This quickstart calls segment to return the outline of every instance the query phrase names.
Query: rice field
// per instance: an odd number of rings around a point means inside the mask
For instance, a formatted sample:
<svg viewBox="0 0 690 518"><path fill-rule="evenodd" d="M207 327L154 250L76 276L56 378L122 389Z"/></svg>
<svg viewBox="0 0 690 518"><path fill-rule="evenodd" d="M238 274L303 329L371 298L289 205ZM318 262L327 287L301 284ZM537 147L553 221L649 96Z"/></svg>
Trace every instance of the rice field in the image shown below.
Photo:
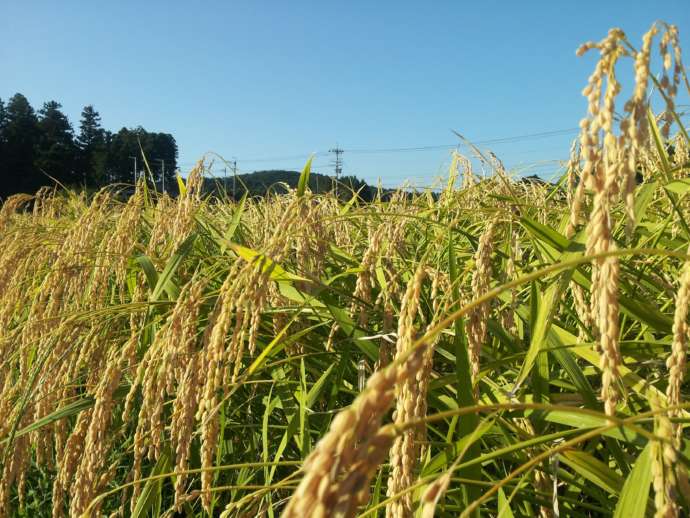
<svg viewBox="0 0 690 518"><path fill-rule="evenodd" d="M658 23L636 49L619 28L577 50L598 53L599 60L583 91L590 106L558 183L527 182L512 176L495 156L474 147L468 157L455 152L442 193L399 191L390 199L364 203L352 192L348 201L308 191L309 162L296 189L285 195L235 202L202 194L203 160L180 182L180 196L174 199L140 184L128 199L112 187L91 195L54 189L7 199L0 212L0 516L155 516L290 517L572 516L665 517L688 516L690 501L689 387L686 377L690 291L690 140L673 102L679 89L689 89L675 27ZM621 99L616 70L634 70L631 99Z"/></svg>

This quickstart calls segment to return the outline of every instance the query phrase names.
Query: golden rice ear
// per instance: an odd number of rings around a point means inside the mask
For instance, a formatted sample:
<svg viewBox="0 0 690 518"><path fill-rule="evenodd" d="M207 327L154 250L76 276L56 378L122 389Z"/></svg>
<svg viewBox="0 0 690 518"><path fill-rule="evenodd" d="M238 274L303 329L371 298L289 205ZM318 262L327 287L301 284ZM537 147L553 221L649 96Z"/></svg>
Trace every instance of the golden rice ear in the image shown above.
<svg viewBox="0 0 690 518"><path fill-rule="evenodd" d="M393 427L381 427L382 419L395 398L395 387L400 386L412 379L421 366L423 351L421 346L402 361L374 373L369 379L365 389L352 404L337 414L328 431L304 462L304 475L283 513L283 518L294 518L304 516L329 516L337 512L346 517L353 517L358 507L366 502L368 495L368 486L372 476L382 461L395 436Z"/></svg>
<svg viewBox="0 0 690 518"><path fill-rule="evenodd" d="M675 299L675 306L672 331L673 335L672 340L671 353L666 361L669 377L666 393L668 400L669 416L677 417L681 415L680 405L682 401L681 390L687 367L687 354L690 329L688 322L690 303L690 259L687 259L684 263L679 280L678 290ZM681 440L682 428L679 422L672 425L676 432L677 439ZM686 253L690 258L690 246Z"/></svg>
<svg viewBox="0 0 690 518"><path fill-rule="evenodd" d="M450 483L450 473L446 473L431 483L424 492L421 498L421 514L422 518L434 518L436 507L439 501L447 489Z"/></svg>
<svg viewBox="0 0 690 518"><path fill-rule="evenodd" d="M679 516L678 499L678 478L677 474L678 454L676 447L676 438L666 405L663 407L657 395L653 395L650 400L650 405L654 413L654 431L657 439L653 442L652 473L652 482L655 496L654 501L657 512L656 516L673 517Z"/></svg>
<svg viewBox="0 0 690 518"><path fill-rule="evenodd" d="M413 482L419 449L416 439L417 432L413 429L408 429L395 439L390 450L390 470L387 493L389 497L395 495L411 486ZM420 265L408 283L406 291L401 303L398 327L395 360L401 360L410 353L416 334L415 322L417 318L421 298L422 286L427 273L424 266ZM409 421L423 416L417 415L416 411L422 409L422 405L418 405L418 400L426 397L426 393L420 393L420 389L426 385L418 383L416 375L409 377L398 386L396 392L397 399L394 415L395 423L401 425ZM386 514L394 518L406 516L412 513L412 497L408 492L387 506Z"/></svg>
<svg viewBox="0 0 690 518"><path fill-rule="evenodd" d="M472 277L472 298L476 299L484 294L489 290L492 273L491 257L494 246L493 242L494 234L497 225L496 221L491 221L479 239L479 243L474 257L475 267ZM479 304L469 315L467 330L468 347L473 383L476 387L477 378L480 370L480 358L481 350L487 335L487 329L490 306L490 302Z"/></svg>

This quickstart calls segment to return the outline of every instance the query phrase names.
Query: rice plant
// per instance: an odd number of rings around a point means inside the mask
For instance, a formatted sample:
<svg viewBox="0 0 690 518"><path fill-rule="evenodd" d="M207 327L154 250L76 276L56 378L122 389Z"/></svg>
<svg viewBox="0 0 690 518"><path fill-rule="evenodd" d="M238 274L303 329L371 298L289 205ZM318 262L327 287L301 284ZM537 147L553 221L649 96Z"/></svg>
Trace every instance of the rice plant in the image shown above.
<svg viewBox="0 0 690 518"><path fill-rule="evenodd" d="M0 211L0 516L315 516L503 516L686 516L690 510L687 357L690 292L690 141L674 103L679 88L690 90L674 25L654 24L637 50L619 28L577 50L601 56L583 92L589 101L580 136L557 184L526 182L512 176L495 156L474 148L473 160L456 152L442 193L404 191L366 204L352 192L348 201L308 191L309 161L297 188L286 195L234 201L202 194L203 160L180 183L176 200L139 184L131 197L109 187L93 195L51 190L8 198ZM621 86L615 73L631 65L634 73L633 97L616 109ZM472 169L478 159L491 174L481 179ZM658 77L653 69L655 48L662 58Z"/></svg>

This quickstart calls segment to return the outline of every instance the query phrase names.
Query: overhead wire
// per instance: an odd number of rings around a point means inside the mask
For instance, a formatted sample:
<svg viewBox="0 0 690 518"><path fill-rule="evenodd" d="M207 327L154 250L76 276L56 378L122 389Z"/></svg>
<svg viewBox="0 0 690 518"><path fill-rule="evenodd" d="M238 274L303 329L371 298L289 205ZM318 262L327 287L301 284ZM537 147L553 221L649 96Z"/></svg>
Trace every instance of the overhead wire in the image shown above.
<svg viewBox="0 0 690 518"><path fill-rule="evenodd" d="M576 134L579 130L578 127L564 129L496 138L480 140L475 140L467 139L473 144L478 146L506 144L529 140ZM399 153L447 149L452 149L466 145L462 142L422 146L386 148L345 148L344 152L351 154ZM318 152L286 156L237 159L237 163L247 163L276 162L306 159L312 156L327 156L331 153L327 151L316 151ZM196 163L186 162L181 165L192 165Z"/></svg>

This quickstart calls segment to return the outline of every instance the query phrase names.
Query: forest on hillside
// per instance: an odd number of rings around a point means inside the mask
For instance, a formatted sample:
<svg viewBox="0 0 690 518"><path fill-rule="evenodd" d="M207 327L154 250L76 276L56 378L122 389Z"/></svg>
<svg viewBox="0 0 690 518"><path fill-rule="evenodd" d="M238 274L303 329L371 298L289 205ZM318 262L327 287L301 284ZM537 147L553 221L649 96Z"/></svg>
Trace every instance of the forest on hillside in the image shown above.
<svg viewBox="0 0 690 518"><path fill-rule="evenodd" d="M114 183L133 183L135 167L141 173L150 170L150 176L156 183L169 182L173 184L177 167L178 150L176 140L171 134L162 132L149 132L140 126L135 128L122 128L114 133L101 127L101 116L91 104L83 108L77 132L62 109L62 105L55 101L45 102L40 110L35 110L24 95L17 93L5 103L0 98L0 199L19 192L32 193L44 186L51 186L57 182L65 186L80 186L91 189ZM142 159L144 155L147 159L148 168Z"/></svg>

